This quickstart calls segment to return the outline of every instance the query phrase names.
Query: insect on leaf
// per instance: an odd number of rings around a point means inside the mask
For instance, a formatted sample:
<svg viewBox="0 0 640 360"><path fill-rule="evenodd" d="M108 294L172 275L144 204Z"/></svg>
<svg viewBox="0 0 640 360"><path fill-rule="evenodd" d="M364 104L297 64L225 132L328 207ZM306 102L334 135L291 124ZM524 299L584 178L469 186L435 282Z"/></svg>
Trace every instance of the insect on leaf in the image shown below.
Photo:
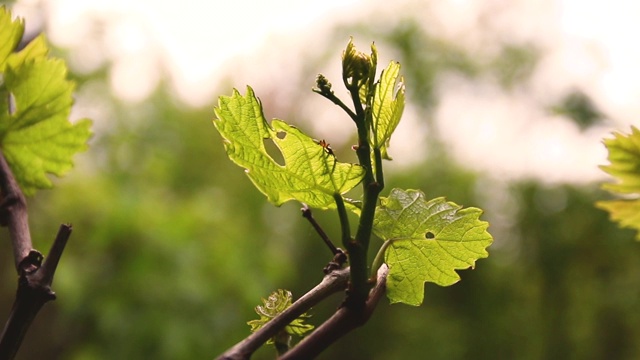
<svg viewBox="0 0 640 360"><path fill-rule="evenodd" d="M249 86L246 95L242 96L236 89L230 97L219 97L219 105L214 109L217 117L214 121L215 126L223 138L226 151L230 159L238 165L246 169L247 174L257 188L267 196L268 200L278 206L289 200L296 200L307 204L312 207L326 209L335 207L333 194L343 194L355 187L361 180L365 171L360 165L338 162L325 141L319 142L308 136L295 127L275 118L269 125L264 118L261 104ZM264 144L265 139L271 140L280 151L284 160L284 165L279 164L267 151Z"/></svg>

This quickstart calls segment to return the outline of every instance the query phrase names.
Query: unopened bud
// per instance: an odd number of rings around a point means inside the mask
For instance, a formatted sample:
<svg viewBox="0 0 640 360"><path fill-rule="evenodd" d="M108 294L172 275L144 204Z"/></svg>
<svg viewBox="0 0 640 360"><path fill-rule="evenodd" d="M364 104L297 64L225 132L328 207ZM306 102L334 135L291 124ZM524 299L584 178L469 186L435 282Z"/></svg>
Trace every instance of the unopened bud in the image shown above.
<svg viewBox="0 0 640 360"><path fill-rule="evenodd" d="M370 56L364 53L357 51L351 38L343 54L342 60L343 80L348 89L358 88L366 83L370 74L371 64L371 60Z"/></svg>
<svg viewBox="0 0 640 360"><path fill-rule="evenodd" d="M332 93L332 85L324 75L320 74L319 74L316 79L316 86L320 93L323 94L328 94Z"/></svg>

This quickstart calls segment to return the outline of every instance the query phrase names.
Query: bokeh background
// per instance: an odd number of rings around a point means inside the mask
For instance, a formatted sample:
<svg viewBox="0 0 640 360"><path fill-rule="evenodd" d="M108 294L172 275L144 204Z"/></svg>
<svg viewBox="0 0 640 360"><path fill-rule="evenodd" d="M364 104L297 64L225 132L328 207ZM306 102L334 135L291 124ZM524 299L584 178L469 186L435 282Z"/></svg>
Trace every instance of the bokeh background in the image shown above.
<svg viewBox="0 0 640 360"><path fill-rule="evenodd" d="M488 259L479 261L475 270L461 271L462 281L445 289L427 283L422 307L381 304L368 324L336 343L320 357L331 359L640 359L640 247L632 232L618 229L593 202L610 197L598 188L607 179L597 166L607 162L601 138L640 122L640 52L635 35L640 32L640 6L633 1L517 0L365 1L361 0L309 2L285 0L181 1L26 0L4 3L25 20L30 35L44 30L58 55L66 59L78 84L73 118L93 118L95 134L88 152L78 155L75 170L29 200L32 231L37 248L46 253L60 222L71 222L75 229L53 283L59 299L47 305L31 327L17 359L211 359L247 335L255 306L274 289L288 288L298 297L319 281L330 255L293 202L273 208L226 155L211 122L217 97L251 85L263 102L267 118L278 117L331 144L340 160L356 161L350 147L356 139L350 121L334 106L310 91L317 73L326 74L341 97L340 55L350 36L364 52L374 40L381 55L380 68L393 59L402 62L409 105L389 149L394 161L387 164L388 187L419 188L430 197L444 196L462 205L482 207L495 240ZM0 319L7 318L17 286L7 234L0 233ZM315 214L331 236L339 235L337 215L329 211ZM339 296L313 310L312 322L318 324L340 304ZM273 359L273 349L262 348L254 358Z"/></svg>

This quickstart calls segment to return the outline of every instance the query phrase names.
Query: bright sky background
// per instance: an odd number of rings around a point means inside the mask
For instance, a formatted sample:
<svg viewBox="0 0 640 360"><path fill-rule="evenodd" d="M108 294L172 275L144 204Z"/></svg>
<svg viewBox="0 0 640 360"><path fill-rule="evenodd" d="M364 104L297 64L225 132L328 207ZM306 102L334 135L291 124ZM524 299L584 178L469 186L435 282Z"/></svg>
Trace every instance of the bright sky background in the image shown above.
<svg viewBox="0 0 640 360"><path fill-rule="evenodd" d="M424 25L444 37L478 51L490 51L496 39L534 43L542 49L544 55L531 80L522 89L507 93L491 82L471 83L455 77L448 78L440 85L441 102L436 113L440 132L448 138L459 161L478 170L509 178L537 177L552 182L581 182L599 180L603 177L596 165L605 163L606 152L600 141L614 129L628 131L630 124L640 125L640 49L635 38L640 32L640 2L628 0L599 1L595 0L438 0L428 1L334 0L312 1L288 0L181 0L22 0L13 10L27 19L27 23L37 26L40 15L48 18L47 34L56 45L69 49L70 63L76 70L89 72L111 61L110 87L120 98L134 102L141 101L155 88L164 72L183 101L199 105L215 103L214 88L239 58L254 64L256 69L269 68L269 62L282 62L288 55L286 49L314 46L331 23L348 21L359 7L375 8L382 5L385 9L354 17L371 21L389 21L407 14L415 14L424 20ZM549 102L576 87L582 88L611 120L607 124L582 133L575 125L544 111ZM409 106L391 149L398 167L409 165L420 159L403 155L411 153L406 137L420 138L425 129ZM269 79L252 78L261 71L249 72L242 79L251 84ZM279 53L265 54L266 44L277 43ZM89 41L98 33L103 42ZM480 25L487 31L476 31Z"/></svg>

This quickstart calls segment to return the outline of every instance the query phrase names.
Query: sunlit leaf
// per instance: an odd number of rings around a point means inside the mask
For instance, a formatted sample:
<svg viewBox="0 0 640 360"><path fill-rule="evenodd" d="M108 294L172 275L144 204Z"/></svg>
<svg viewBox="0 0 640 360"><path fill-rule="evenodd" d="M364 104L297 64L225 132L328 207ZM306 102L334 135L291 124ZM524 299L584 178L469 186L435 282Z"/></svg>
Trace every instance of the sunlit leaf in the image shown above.
<svg viewBox="0 0 640 360"><path fill-rule="evenodd" d="M399 74L401 65L397 62L391 62L383 71L379 81L375 87L372 109L372 123L373 137L372 142L374 147L380 149L383 157L390 160L387 150L389 146L391 136L399 123L405 106L405 87L403 78Z"/></svg>
<svg viewBox="0 0 640 360"><path fill-rule="evenodd" d="M636 230L640 230L640 216L638 216L640 208L640 160L640 131L632 125L631 130L631 134L627 135L619 133L614 133L614 138L610 139L605 139L604 143L609 152L608 159L611 165L606 165L599 167L604 171L614 177L618 182L603 184L603 188L615 194L625 194L632 197L631 199L621 200L601 201L596 203L596 206L609 212L612 220L618 222L621 227L631 228ZM638 233L635 238L640 241L640 233Z"/></svg>
<svg viewBox="0 0 640 360"><path fill-rule="evenodd" d="M373 42L371 45L371 53L369 58L370 64L369 73L367 82L363 83L359 90L359 95L361 103L367 107L371 107L371 103L373 99L373 94L369 94L375 87L375 83L377 67L377 61L378 57L377 48Z"/></svg>
<svg viewBox="0 0 640 360"><path fill-rule="evenodd" d="M258 331L261 328L268 322L280 314L292 305L292 295L290 291L279 289L271 294L267 299L262 299L264 305L260 305L255 308L256 313L260 316L260 319L248 321L252 332ZM314 326L305 322L311 315L304 313L285 327L286 334L303 337L308 332L313 330ZM273 339L270 339L268 343L273 343Z"/></svg>
<svg viewBox="0 0 640 360"><path fill-rule="evenodd" d="M29 60L33 60L44 59L48 55L49 51L44 34L41 34L35 38L28 43L20 52L14 53L7 59L7 63L11 65L15 68L17 68Z"/></svg>
<svg viewBox="0 0 640 360"><path fill-rule="evenodd" d="M381 199L381 204L376 211L374 226L374 232L389 244L385 254L385 261L390 270L387 282L387 295L392 303L400 302L412 305L420 305L424 299L424 282L432 282L442 286L447 286L456 283L460 278L455 270L473 267L476 260L489 256L486 249L494 240L487 231L488 223L479 220L482 210L475 208L464 208L440 197L426 202L422 191L393 189L389 197Z"/></svg>
<svg viewBox="0 0 640 360"><path fill-rule="evenodd" d="M47 58L48 50L43 36L39 36L19 52L12 52L18 44L15 40L22 22L16 20L6 28L8 14L0 9L0 39L9 39L12 45L8 54L4 46L0 45L0 58L3 82L0 86L0 146L20 186L25 194L30 195L40 188L49 188L53 185L47 174L61 176L73 166L72 157L75 153L85 150L90 136L90 121L83 120L75 124L70 123L68 119L73 101L72 96L74 84L67 79L67 69L63 60Z"/></svg>
<svg viewBox="0 0 640 360"><path fill-rule="evenodd" d="M279 205L290 200L296 200L317 208L335 208L333 194L343 194L355 187L361 180L365 170L359 165L338 162L332 152L326 146L306 135L296 128L280 120L274 119L269 125L265 120L261 105L249 86L246 95L242 96L236 89L231 97L220 97L219 104L215 109L216 119L214 124L224 139L225 148L230 159L240 166L246 169L247 174L258 189L265 194L272 203ZM282 156L284 164L279 164L268 152L264 143L265 139L274 143Z"/></svg>
<svg viewBox="0 0 640 360"><path fill-rule="evenodd" d="M24 31L24 21L20 19L13 20L10 12L6 8L5 6L0 6L0 72L4 71L5 64L7 59L17 46L22 38Z"/></svg>
<svg viewBox="0 0 640 360"><path fill-rule="evenodd" d="M640 200L619 200L601 201L596 203L598 208L600 208L609 212L611 220L619 223L620 227L640 230ZM636 235L636 240L640 240L640 231Z"/></svg>

